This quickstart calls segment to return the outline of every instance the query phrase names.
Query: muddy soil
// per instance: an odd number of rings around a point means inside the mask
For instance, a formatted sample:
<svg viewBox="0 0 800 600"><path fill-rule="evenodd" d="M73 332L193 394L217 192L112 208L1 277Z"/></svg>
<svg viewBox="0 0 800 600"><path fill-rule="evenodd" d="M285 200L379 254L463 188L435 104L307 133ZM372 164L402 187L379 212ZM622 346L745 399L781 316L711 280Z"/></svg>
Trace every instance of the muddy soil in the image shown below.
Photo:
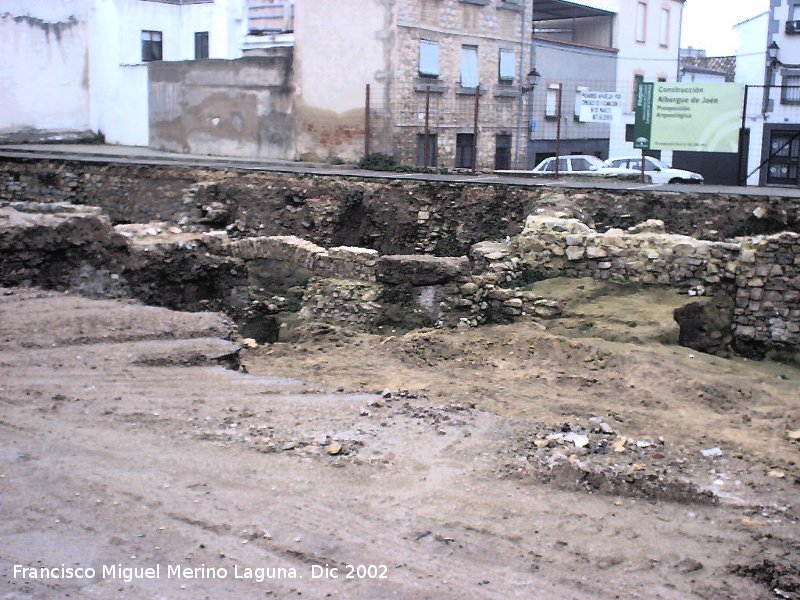
<svg viewBox="0 0 800 600"><path fill-rule="evenodd" d="M294 342L241 351L248 373L232 369L239 359L232 323L215 313L179 313L122 301L94 301L57 293L0 289L0 512L0 598L366 598L800 598L797 450L799 370L785 365L711 357L669 344L678 334L666 315L684 299L627 297L624 306L591 290L575 293L567 316L546 326L532 323L458 331L435 330L358 336L323 325L297 327ZM92 578L46 579L15 573L15 567L94 567ZM161 569L158 577L119 577L101 572L104 566ZM591 312L601 305L620 316L618 328ZM169 577L169 566L195 569L196 577Z"/></svg>

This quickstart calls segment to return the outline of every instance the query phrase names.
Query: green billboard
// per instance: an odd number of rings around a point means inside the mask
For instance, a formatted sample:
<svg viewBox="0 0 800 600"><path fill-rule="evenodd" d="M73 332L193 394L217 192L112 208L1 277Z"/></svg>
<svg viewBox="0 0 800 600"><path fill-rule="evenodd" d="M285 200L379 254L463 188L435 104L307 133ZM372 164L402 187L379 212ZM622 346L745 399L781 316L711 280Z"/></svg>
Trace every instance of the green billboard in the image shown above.
<svg viewBox="0 0 800 600"><path fill-rule="evenodd" d="M634 147L667 150L734 153L738 151L739 131L744 89L740 84L728 83L720 84L659 82L641 84L637 90L636 119L634 129Z"/></svg>

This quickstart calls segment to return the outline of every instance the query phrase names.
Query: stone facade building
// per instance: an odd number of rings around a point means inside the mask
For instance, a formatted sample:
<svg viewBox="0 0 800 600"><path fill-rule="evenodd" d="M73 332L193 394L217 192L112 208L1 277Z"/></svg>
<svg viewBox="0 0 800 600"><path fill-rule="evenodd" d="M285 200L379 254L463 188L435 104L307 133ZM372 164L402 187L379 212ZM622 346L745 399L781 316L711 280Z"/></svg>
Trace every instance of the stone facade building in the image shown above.
<svg viewBox="0 0 800 600"><path fill-rule="evenodd" d="M297 0L295 24L295 74L298 123L298 154L304 158L319 158L319 148L325 148L347 160L363 155L364 117L366 84L370 85L370 150L390 154L403 163L448 167L471 167L477 90L480 85L478 108L477 166L483 168L512 168L512 149L524 132L525 114L522 87L530 67L530 34L531 0L400 0L392 3L375 0L356 0L344 6L322 0ZM424 152L426 104L428 108L428 153Z"/></svg>

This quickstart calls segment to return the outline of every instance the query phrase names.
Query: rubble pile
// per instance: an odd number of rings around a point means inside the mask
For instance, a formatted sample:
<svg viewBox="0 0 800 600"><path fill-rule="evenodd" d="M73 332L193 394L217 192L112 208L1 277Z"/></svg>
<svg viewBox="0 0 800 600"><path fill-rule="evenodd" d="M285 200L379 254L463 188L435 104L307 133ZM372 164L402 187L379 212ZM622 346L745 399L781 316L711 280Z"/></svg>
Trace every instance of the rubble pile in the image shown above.
<svg viewBox="0 0 800 600"><path fill-rule="evenodd" d="M503 466L505 474L516 476L532 476L543 482L552 483L564 487L608 494L691 502L717 502L713 492L700 490L691 480L694 466L685 453L667 445L663 438L653 439L636 439L625 436L600 417L593 415L585 426L566 422L556 429L542 423L517 434L515 442L505 453L508 459Z"/></svg>

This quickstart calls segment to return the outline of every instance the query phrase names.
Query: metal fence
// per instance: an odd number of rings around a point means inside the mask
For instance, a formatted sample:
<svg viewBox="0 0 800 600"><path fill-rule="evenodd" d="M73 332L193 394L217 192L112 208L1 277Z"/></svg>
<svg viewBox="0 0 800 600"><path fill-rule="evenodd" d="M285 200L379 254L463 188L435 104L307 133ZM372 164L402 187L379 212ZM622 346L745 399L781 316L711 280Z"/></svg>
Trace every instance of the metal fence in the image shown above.
<svg viewBox="0 0 800 600"><path fill-rule="evenodd" d="M612 80L560 80L546 79L533 86L519 86L496 83L483 84L478 88L449 87L433 82L418 82L400 89L387 90L381 87L368 87L365 93L365 154L388 154L404 165L466 169L529 169L545 158L558 154L591 154L604 158L624 150L626 129L633 126L634 82L622 89ZM588 120L580 114L581 99L591 92L613 93L622 104L614 121Z"/></svg>
<svg viewBox="0 0 800 600"><path fill-rule="evenodd" d="M368 85L364 92L364 155L383 154L404 165L470 170L487 169L529 169L545 158L556 155L589 154L604 158L632 153L637 80L624 87L611 80L587 79L557 80L542 80L534 87L490 84L470 89L417 81L400 90ZM679 167L700 171L710 183L731 184L800 185L800 86L746 86L741 115L739 152L716 153L647 151ZM587 112L587 98L598 92L611 95L617 109L593 115Z"/></svg>
<svg viewBox="0 0 800 600"><path fill-rule="evenodd" d="M737 175L737 182L741 185L747 184L800 186L800 86L746 85L745 90L740 135L740 148Z"/></svg>

